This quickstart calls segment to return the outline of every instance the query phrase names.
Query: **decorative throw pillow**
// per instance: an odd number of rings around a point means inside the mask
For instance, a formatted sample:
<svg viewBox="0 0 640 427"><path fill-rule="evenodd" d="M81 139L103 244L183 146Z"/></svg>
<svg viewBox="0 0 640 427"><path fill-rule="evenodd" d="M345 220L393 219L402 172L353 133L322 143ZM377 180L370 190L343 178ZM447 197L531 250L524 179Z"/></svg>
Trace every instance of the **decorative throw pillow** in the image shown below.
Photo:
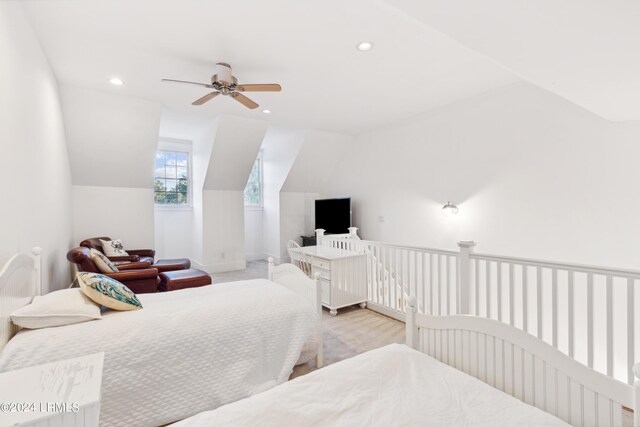
<svg viewBox="0 0 640 427"><path fill-rule="evenodd" d="M36 296L31 303L16 310L10 314L11 321L16 325L24 328L35 329L67 325L89 321L101 318L100 308L78 288L72 288L55 291L42 296Z"/></svg>
<svg viewBox="0 0 640 427"><path fill-rule="evenodd" d="M104 253L107 257L118 256L127 256L128 254L124 249L121 239L108 240L104 240L100 239Z"/></svg>
<svg viewBox="0 0 640 427"><path fill-rule="evenodd" d="M101 274L85 272L78 272L76 275L81 289L88 297L96 303L115 310L125 311L141 309L142 305L135 294L123 284L116 280Z"/></svg>
<svg viewBox="0 0 640 427"><path fill-rule="evenodd" d="M112 273L119 272L119 270L113 262L112 262L103 254L99 251L91 248L90 253L90 257L91 259L102 273Z"/></svg>

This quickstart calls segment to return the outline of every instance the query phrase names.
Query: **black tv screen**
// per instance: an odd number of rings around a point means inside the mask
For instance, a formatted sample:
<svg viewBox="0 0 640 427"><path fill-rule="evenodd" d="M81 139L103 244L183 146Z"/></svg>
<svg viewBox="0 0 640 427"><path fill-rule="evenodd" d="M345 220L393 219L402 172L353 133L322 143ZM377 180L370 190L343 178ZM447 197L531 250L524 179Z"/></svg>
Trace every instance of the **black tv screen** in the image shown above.
<svg viewBox="0 0 640 427"><path fill-rule="evenodd" d="M334 199L315 200L315 229L324 229L326 234L337 234L348 233L348 228L351 227L351 198L338 198Z"/></svg>

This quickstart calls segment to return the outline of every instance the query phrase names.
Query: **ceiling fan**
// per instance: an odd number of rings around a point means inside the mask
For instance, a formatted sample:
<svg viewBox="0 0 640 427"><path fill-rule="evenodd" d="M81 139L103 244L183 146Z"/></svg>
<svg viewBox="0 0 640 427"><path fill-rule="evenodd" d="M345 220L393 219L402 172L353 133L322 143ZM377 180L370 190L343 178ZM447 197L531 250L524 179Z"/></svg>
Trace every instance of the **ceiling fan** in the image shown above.
<svg viewBox="0 0 640 427"><path fill-rule="evenodd" d="M242 104L248 108L253 109L257 108L259 105L249 98L243 95L241 92L280 92L282 87L278 84L238 84L236 79L232 74L231 65L224 63L216 63L217 74L212 75L210 84L170 79L162 79L163 82L183 83L200 86L216 90L193 102L192 105L200 106L219 95L229 96Z"/></svg>

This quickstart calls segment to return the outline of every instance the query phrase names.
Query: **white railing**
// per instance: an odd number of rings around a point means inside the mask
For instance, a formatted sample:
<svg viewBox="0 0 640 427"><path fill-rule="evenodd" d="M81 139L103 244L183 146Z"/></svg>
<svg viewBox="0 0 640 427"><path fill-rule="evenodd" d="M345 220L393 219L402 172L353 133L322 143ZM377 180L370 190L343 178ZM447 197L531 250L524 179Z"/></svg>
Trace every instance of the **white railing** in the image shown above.
<svg viewBox="0 0 640 427"><path fill-rule="evenodd" d="M370 254L367 262L368 304L391 316L404 320L406 300L409 295L415 295L418 301L419 311L440 315L459 314L458 279L458 252L396 245L363 240L353 236L354 230L351 235L331 236L318 235L319 244L335 248Z"/></svg>
<svg viewBox="0 0 640 427"><path fill-rule="evenodd" d="M636 336L638 317L633 313L640 305L640 292L634 291L640 284L640 271L636 271L561 263L474 253L475 242L459 242L460 251L451 251L395 245L356 239L352 234L337 237L319 234L319 244L368 254L368 304L372 308L399 319L404 319L406 299L411 294L417 298L419 311L430 315L470 314L502 321L540 338L571 357L600 372L630 384L634 382L633 367L640 343Z"/></svg>

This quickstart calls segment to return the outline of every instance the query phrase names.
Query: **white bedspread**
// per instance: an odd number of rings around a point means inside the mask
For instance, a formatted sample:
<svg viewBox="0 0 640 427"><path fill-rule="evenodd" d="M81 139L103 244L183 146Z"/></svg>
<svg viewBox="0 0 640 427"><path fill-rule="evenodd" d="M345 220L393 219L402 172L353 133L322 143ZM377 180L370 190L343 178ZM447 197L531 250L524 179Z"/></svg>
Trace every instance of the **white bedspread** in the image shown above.
<svg viewBox="0 0 640 427"><path fill-rule="evenodd" d="M510 426L568 426L557 418L522 402L474 378L404 345L392 344L318 370L270 390L235 403L195 416L171 427L247 426L329 426L333 427L372 426L388 427L397 426L484 426L489 427Z"/></svg>
<svg viewBox="0 0 640 427"><path fill-rule="evenodd" d="M163 293L138 295L144 308L138 311L105 313L103 319L74 325L20 332L7 345L0 355L0 372L105 351L101 413L101 426L156 426L169 423L246 397L274 386L287 380L296 361L305 362L313 358L318 340L319 318L314 308L306 300L283 287L267 280L259 279ZM311 350L302 355L303 347Z"/></svg>

